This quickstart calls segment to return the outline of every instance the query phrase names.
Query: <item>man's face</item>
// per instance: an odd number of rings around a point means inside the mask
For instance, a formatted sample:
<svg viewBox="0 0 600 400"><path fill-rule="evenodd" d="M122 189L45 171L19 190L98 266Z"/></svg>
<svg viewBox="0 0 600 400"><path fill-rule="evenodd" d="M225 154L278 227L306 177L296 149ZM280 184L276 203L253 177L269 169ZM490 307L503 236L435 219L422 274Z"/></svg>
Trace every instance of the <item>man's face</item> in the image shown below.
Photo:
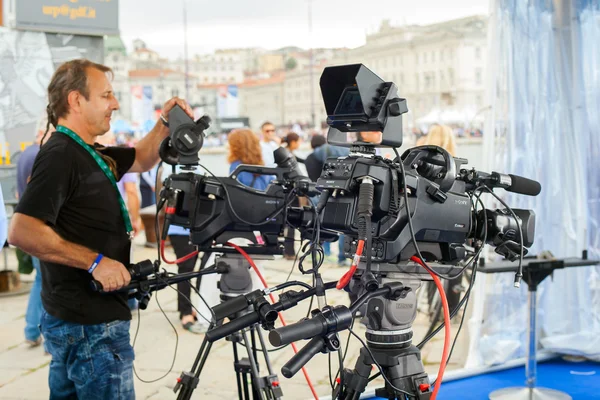
<svg viewBox="0 0 600 400"><path fill-rule="evenodd" d="M112 112L119 109L119 104L114 95L112 85L106 74L94 68L89 68L87 72L87 76L89 96L87 100L82 96L81 107L81 112L90 134L97 136L102 135L109 131Z"/></svg>
<svg viewBox="0 0 600 400"><path fill-rule="evenodd" d="M262 127L262 131L263 139L266 141L270 141L274 138L275 134L275 129L274 125L270 124L266 124L266 125Z"/></svg>

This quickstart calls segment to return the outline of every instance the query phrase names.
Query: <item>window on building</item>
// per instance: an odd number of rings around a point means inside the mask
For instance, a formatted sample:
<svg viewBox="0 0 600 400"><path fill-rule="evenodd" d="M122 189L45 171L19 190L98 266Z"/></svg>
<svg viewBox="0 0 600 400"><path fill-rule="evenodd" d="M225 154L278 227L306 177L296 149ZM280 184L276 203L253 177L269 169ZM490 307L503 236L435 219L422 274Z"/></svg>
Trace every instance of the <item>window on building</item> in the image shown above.
<svg viewBox="0 0 600 400"><path fill-rule="evenodd" d="M448 81L450 85L454 85L454 71L451 67L448 71Z"/></svg>
<svg viewBox="0 0 600 400"><path fill-rule="evenodd" d="M440 55L439 53L440 58L439 56L441 62L445 61L444 60L444 50L442 50L444 49L440 50Z"/></svg>
<svg viewBox="0 0 600 400"><path fill-rule="evenodd" d="M477 95L476 98L476 103L478 107L484 106L483 105L482 97L481 95Z"/></svg>
<svg viewBox="0 0 600 400"><path fill-rule="evenodd" d="M427 52L424 52L423 55L423 63L427 63L428 61L428 59Z"/></svg>
<svg viewBox="0 0 600 400"><path fill-rule="evenodd" d="M415 56L415 63L418 64L419 64L419 56L418 52Z"/></svg>
<svg viewBox="0 0 600 400"><path fill-rule="evenodd" d="M433 50L431 53L431 58L432 62L435 62L435 53Z"/></svg>
<svg viewBox="0 0 600 400"><path fill-rule="evenodd" d="M475 50L475 58L477 59L481 59L481 49L480 47L476 47Z"/></svg>
<svg viewBox="0 0 600 400"><path fill-rule="evenodd" d="M171 96L174 97L178 97L179 95L179 90L177 88L173 88L171 91Z"/></svg>
<svg viewBox="0 0 600 400"><path fill-rule="evenodd" d="M482 83L482 72L481 68L477 68L475 71L475 81L477 85L481 85Z"/></svg>

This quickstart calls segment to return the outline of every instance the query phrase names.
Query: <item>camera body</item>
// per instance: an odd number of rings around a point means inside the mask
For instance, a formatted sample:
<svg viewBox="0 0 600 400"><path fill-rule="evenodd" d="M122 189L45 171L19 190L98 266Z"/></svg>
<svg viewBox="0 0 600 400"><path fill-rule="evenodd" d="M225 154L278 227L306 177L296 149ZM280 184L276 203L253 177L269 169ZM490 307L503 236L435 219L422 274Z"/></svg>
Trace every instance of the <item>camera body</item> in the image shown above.
<svg viewBox="0 0 600 400"><path fill-rule="evenodd" d="M374 191L371 221L372 249L372 262L395 263L408 259L415 253L408 225L408 217L403 190L403 179L398 162L385 159L379 156L351 153L349 157L327 159L316 189L333 192L324 209L322 224L324 228L334 230L346 235L344 250L348 257L356 252L359 223L357 215L360 182L367 177L373 181ZM465 257L464 244L471 230L471 204L463 182L455 181L449 188L442 190L438 184L427 179L411 169L409 165L405 165L409 207L418 244L424 257L447 263L456 263ZM455 160L459 165L464 160Z"/></svg>

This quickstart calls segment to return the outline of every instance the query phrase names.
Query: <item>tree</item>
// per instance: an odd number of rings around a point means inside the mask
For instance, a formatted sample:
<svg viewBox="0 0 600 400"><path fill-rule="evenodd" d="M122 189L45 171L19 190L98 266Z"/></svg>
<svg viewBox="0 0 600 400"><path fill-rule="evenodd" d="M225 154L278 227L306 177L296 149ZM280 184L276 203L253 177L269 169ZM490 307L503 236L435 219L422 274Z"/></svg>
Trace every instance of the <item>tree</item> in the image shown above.
<svg viewBox="0 0 600 400"><path fill-rule="evenodd" d="M292 70L296 68L298 64L296 59L293 57L289 58L288 58L285 63L285 69L288 70Z"/></svg>

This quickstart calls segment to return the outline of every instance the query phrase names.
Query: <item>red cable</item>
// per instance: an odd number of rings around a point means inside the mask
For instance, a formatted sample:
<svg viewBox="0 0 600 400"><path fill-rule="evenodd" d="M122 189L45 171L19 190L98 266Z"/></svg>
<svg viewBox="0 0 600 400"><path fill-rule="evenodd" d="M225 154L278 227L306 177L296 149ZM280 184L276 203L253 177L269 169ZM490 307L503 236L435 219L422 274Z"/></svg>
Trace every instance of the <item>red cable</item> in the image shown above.
<svg viewBox="0 0 600 400"><path fill-rule="evenodd" d="M448 358L451 337L450 324L450 316L448 302L442 285L439 279L425 264L418 256L412 256L410 261L413 261L425 268L432 277L441 297L443 309L445 334L442 357L433 393L430 400L435 400L440 387Z"/></svg>
<svg viewBox="0 0 600 400"><path fill-rule="evenodd" d="M340 290L346 287L350 281L355 272L360 261L362 254L364 246L364 240L359 240L357 245L357 249L350 268L345 274L341 277L336 286L337 289Z"/></svg>
<svg viewBox="0 0 600 400"><path fill-rule="evenodd" d="M265 280L252 259L241 247L230 242L227 242L226 245L232 247L238 251L249 263L259 278L264 287L269 288ZM315 389L305 368L302 366L302 371L309 387L315 399L315 400L319 399ZM286 326L286 323L281 313L277 313L281 321L283 326ZM299 352L295 344L295 343L290 343L296 355ZM275 303L275 299L273 295L269 294L272 303Z"/></svg>
<svg viewBox="0 0 600 400"><path fill-rule="evenodd" d="M168 264L178 264L186 261L198 255L199 251L195 251L181 258L174 261L170 261L166 259L165 252L165 241L163 238L160 242L161 251L161 255L164 262Z"/></svg>

